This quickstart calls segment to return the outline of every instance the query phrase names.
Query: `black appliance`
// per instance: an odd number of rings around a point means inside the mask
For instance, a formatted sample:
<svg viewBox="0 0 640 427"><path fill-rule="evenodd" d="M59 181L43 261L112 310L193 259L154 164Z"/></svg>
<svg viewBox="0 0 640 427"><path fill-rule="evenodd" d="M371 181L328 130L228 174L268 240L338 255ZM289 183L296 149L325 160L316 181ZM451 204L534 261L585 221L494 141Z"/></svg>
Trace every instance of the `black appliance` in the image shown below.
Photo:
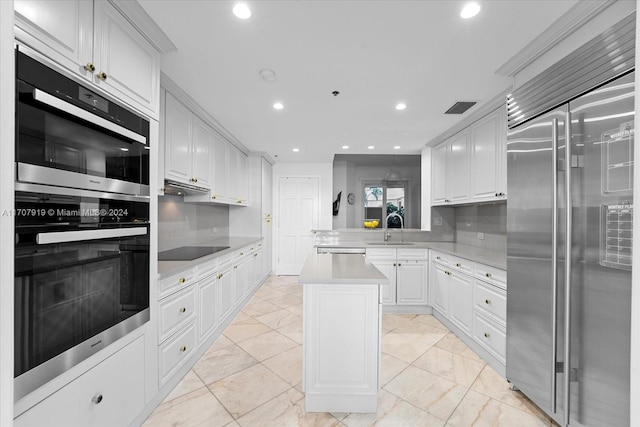
<svg viewBox="0 0 640 427"><path fill-rule="evenodd" d="M150 225L149 220L149 122L112 101L96 95L78 83L17 50L16 55L16 142L15 225L15 331L14 398L18 400L140 326L149 320Z"/></svg>

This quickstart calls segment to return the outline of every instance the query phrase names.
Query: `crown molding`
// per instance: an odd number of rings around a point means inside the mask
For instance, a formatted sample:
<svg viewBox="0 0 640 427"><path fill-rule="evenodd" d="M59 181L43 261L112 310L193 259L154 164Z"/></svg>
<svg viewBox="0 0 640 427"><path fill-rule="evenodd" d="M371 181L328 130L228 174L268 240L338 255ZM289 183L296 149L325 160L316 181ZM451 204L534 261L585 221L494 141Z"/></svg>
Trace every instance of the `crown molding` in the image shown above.
<svg viewBox="0 0 640 427"><path fill-rule="evenodd" d="M110 0L108 1L152 44L156 50L162 54L177 51L177 48L165 33L142 7L137 1L125 0Z"/></svg>
<svg viewBox="0 0 640 427"><path fill-rule="evenodd" d="M494 72L499 75L513 77L565 39L596 16L616 2L618 0L581 0L565 13L520 51Z"/></svg>
<svg viewBox="0 0 640 427"><path fill-rule="evenodd" d="M192 112L211 127L221 137L225 139L245 154L249 154L250 150L243 144L219 122L193 99L193 98L165 74L161 71L160 76L160 86L179 100Z"/></svg>
<svg viewBox="0 0 640 427"><path fill-rule="evenodd" d="M474 111L462 120L444 132L438 135L425 144L425 147L433 147L444 141L468 127L472 124L486 116L500 107L506 108L506 97L512 90L513 88L511 84L510 86L502 91L492 99L481 105Z"/></svg>

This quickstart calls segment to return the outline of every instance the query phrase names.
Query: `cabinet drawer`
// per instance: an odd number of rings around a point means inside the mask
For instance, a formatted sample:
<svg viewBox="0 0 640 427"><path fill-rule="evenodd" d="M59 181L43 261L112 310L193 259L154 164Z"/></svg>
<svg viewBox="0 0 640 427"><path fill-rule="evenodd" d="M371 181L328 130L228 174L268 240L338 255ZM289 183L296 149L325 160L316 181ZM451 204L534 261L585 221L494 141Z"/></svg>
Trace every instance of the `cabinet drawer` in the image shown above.
<svg viewBox="0 0 640 427"><path fill-rule="evenodd" d="M488 351L498 358L503 363L505 363L506 345L506 334L504 328L498 326L480 313L478 312L474 312L474 320L473 329L474 339Z"/></svg>
<svg viewBox="0 0 640 427"><path fill-rule="evenodd" d="M404 259L428 260L429 258L428 253L428 249L408 249L402 248L397 250L397 260Z"/></svg>
<svg viewBox="0 0 640 427"><path fill-rule="evenodd" d="M144 356L145 352L144 337L140 337L45 399L37 405L27 411L14 420L14 426L20 427L61 426L128 426L144 408L145 400L144 369Z"/></svg>
<svg viewBox="0 0 640 427"><path fill-rule="evenodd" d="M192 353L196 349L197 337L194 322L192 322L172 336L160 346L158 352L160 382L162 386Z"/></svg>
<svg viewBox="0 0 640 427"><path fill-rule="evenodd" d="M162 279L159 282L159 291L160 297L167 295L172 292L182 288L185 288L193 283L195 279L195 272L193 268L172 275Z"/></svg>
<svg viewBox="0 0 640 427"><path fill-rule="evenodd" d="M492 267L481 264L476 264L475 273L475 277L493 284L503 289L506 289L506 271Z"/></svg>
<svg viewBox="0 0 640 427"><path fill-rule="evenodd" d="M475 263L466 259L461 258L453 256L450 256L450 266L452 269L466 274L473 275Z"/></svg>
<svg viewBox="0 0 640 427"><path fill-rule="evenodd" d="M506 295L503 290L491 285L485 283L479 280L474 280L474 297L475 307L488 313L494 316L503 323L506 323Z"/></svg>
<svg viewBox="0 0 640 427"><path fill-rule="evenodd" d="M198 280L206 277L217 272L218 268L218 258L202 263L197 266L198 270Z"/></svg>
<svg viewBox="0 0 640 427"><path fill-rule="evenodd" d="M234 252L232 257L234 261L236 261L241 258L249 254L252 250L250 246L246 246L235 251Z"/></svg>
<svg viewBox="0 0 640 427"><path fill-rule="evenodd" d="M396 248L366 248L366 257L371 258L378 258L391 259L396 260Z"/></svg>
<svg viewBox="0 0 640 427"><path fill-rule="evenodd" d="M159 302L159 340L161 341L166 338L175 330L195 316L196 300L195 286L191 287L168 297Z"/></svg>
<svg viewBox="0 0 640 427"><path fill-rule="evenodd" d="M439 252L434 251L430 251L430 257L432 261L441 264L445 265L449 265L450 263L450 255Z"/></svg>

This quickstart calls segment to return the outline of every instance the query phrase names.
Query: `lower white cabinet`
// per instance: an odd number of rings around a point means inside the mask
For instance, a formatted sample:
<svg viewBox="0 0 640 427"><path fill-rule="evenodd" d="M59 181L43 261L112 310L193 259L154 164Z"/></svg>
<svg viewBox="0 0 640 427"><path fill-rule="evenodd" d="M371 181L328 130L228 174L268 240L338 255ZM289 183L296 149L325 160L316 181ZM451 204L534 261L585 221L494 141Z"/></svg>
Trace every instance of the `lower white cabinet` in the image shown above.
<svg viewBox="0 0 640 427"><path fill-rule="evenodd" d="M159 345L158 360L160 379L160 385L162 385L177 371L193 352L197 348L198 338L195 326L195 320L193 320L165 341Z"/></svg>
<svg viewBox="0 0 640 427"><path fill-rule="evenodd" d="M93 368L15 419L13 424L17 427L53 427L84 426L97 427L128 426L144 408L145 402L144 370L139 367L144 366L145 349L143 336L141 336Z"/></svg>
<svg viewBox="0 0 640 427"><path fill-rule="evenodd" d="M389 279L389 283L382 286L382 305L428 305L428 272L427 268L428 250L422 249L368 248L366 252L367 259Z"/></svg>
<svg viewBox="0 0 640 427"><path fill-rule="evenodd" d="M305 408L307 412L376 412L377 396L379 385L379 371L381 316L379 298L379 284L304 284L304 308L303 380L305 396Z"/></svg>
<svg viewBox="0 0 640 427"><path fill-rule="evenodd" d="M218 282L215 274L212 274L200 280L198 285L199 301L199 324L199 336L201 342L212 334L218 325L219 317L219 311L217 294L218 288Z"/></svg>
<svg viewBox="0 0 640 427"><path fill-rule="evenodd" d="M431 250L430 260L430 300L432 306L437 313L449 321L476 343L489 353L504 368L505 361L506 341L506 271L444 253Z"/></svg>
<svg viewBox="0 0 640 427"><path fill-rule="evenodd" d="M233 310L236 297L235 280L235 275L231 273L233 269L231 263L221 268L218 274L218 278L220 294L219 296L220 304L220 314L221 318L226 318Z"/></svg>

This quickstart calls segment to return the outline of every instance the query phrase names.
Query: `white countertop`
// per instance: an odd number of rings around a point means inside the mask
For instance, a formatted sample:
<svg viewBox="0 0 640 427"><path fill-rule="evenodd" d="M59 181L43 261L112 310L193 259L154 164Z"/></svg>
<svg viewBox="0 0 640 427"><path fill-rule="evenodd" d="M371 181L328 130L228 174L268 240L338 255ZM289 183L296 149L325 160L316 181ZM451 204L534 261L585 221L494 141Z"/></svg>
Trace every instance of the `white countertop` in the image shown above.
<svg viewBox="0 0 640 427"><path fill-rule="evenodd" d="M382 273L362 255L354 254L312 254L307 257L298 279L299 284L384 284L388 283L388 278Z"/></svg>
<svg viewBox="0 0 640 427"><path fill-rule="evenodd" d="M386 244L371 244L365 241L356 241L352 242L343 242L317 245L317 247L326 247L363 248L367 249L376 248L404 248L409 249L413 248L420 249L432 249L447 253L490 266L501 269L506 270L507 265L505 252L451 242L413 242L409 245L405 244L395 244L392 240Z"/></svg>
<svg viewBox="0 0 640 427"><path fill-rule="evenodd" d="M212 240L191 245L192 246L229 246L229 248L203 257L188 261L158 261L158 277L162 278L186 269L192 268L201 263L209 261L222 256L227 255L236 250L251 244L261 242L263 237L227 237Z"/></svg>

